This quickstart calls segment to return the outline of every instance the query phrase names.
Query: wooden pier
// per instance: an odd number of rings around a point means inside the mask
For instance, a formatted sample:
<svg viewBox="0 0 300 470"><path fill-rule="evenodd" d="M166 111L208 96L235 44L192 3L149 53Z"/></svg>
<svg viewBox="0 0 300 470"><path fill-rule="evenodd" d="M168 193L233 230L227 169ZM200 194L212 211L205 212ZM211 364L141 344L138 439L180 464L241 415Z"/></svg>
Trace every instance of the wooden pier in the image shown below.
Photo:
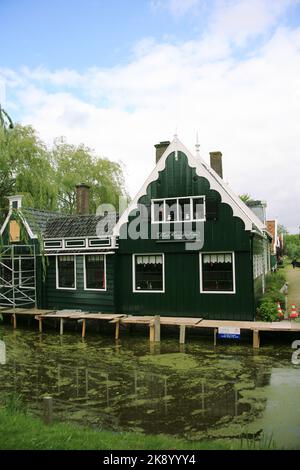
<svg viewBox="0 0 300 470"><path fill-rule="evenodd" d="M67 321L76 321L82 324L81 331L82 338L86 337L86 331L87 321L104 321L115 325L115 339L120 339L120 325L146 325L149 329L149 338L150 342L160 342L161 338L161 326L179 327L179 343L184 344L186 340L186 332L187 328L191 328L212 330L214 339L214 345L216 345L218 329L226 327L231 328L238 328L241 330L251 331L253 335L253 348L259 348L260 344L260 332L268 331L273 332L300 332L300 323L289 320L285 320L278 322L261 322L239 321L207 320L200 318L178 317L144 316L125 315L112 313L92 313L75 310L52 310L17 308L0 307L0 314L10 316L14 329L17 329L17 316L22 316L35 318L38 322L39 333L43 333L43 321L47 319L54 319L59 320L60 327L59 329L61 336L64 332L64 323Z"/></svg>

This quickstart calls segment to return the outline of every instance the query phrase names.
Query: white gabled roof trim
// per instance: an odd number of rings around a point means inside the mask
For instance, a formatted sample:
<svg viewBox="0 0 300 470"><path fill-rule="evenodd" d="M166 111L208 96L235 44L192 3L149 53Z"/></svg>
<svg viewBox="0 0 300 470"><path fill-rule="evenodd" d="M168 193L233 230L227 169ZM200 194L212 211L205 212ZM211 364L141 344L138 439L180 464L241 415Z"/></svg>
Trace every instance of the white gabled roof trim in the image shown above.
<svg viewBox="0 0 300 470"><path fill-rule="evenodd" d="M28 234L31 239L35 239L39 238L34 234L31 229L24 217L24 216L20 211L20 218ZM8 214L1 228L0 233L2 237L3 234L5 229L8 224L12 214L12 209L10 209Z"/></svg>
<svg viewBox="0 0 300 470"><path fill-rule="evenodd" d="M195 157L181 142L176 136L167 148L161 157L153 170L135 197L131 203L121 216L113 231L113 236L118 236L121 226L128 222L128 217L132 210L137 209L139 199L147 193L147 188L150 183L158 179L160 171L164 170L167 157L173 152L175 152L175 159L179 150L185 154L186 154L190 166L196 169L196 174L207 179L210 185L210 189L215 190L220 194L222 202L227 204L233 209L233 215L242 219L245 225L245 230L251 231L254 224L263 235L265 229L265 225L262 222L240 198L230 189L213 169L209 167L203 159L199 156Z"/></svg>

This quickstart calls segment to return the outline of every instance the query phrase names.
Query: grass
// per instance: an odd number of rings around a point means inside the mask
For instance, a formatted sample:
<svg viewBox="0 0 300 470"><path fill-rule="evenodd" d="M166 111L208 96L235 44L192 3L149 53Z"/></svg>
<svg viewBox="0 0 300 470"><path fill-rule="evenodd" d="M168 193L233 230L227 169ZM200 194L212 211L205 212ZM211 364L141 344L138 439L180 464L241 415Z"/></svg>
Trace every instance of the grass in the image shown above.
<svg viewBox="0 0 300 470"><path fill-rule="evenodd" d="M163 434L153 435L148 435L140 433L126 432L98 431L72 424L64 423L56 423L46 426L40 419L32 417L19 407L22 405L13 399L4 406L0 407L0 450L167 450L171 451L180 450L271 450L278 449L272 437L262 436L259 441L247 438L235 439L228 441L188 441Z"/></svg>
<svg viewBox="0 0 300 470"><path fill-rule="evenodd" d="M18 410L15 406L12 407L8 406L0 408L0 450L19 450L23 449L30 450L140 450L226 450L230 449L229 443L203 442L190 442L164 435L145 435L141 433L98 431L66 423L55 423L49 426L44 425L40 419L29 416L26 412Z"/></svg>

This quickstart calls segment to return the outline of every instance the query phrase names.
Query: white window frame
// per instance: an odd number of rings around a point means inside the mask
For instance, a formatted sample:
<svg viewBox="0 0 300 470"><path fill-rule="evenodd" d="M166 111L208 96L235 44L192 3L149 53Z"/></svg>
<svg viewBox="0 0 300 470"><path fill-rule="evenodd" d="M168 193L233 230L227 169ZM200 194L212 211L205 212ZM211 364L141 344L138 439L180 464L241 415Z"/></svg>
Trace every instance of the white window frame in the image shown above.
<svg viewBox="0 0 300 470"><path fill-rule="evenodd" d="M94 291L98 292L101 291L103 292L107 290L107 286L106 267L106 254L97 254L100 256L102 255L104 258L104 280L105 288L87 288L86 275L86 257L88 256L92 256L95 254L89 253L83 255L83 264L84 284L84 290L87 291Z"/></svg>
<svg viewBox="0 0 300 470"><path fill-rule="evenodd" d="M151 293L161 294L165 293L165 258L164 253L134 253L136 254L132 254L132 269L133 289L133 293ZM136 283L135 262L135 257L138 256L162 256L162 268L163 266L162 273L162 283L163 289L161 290L146 290L136 289Z"/></svg>
<svg viewBox="0 0 300 470"><path fill-rule="evenodd" d="M174 223L178 223L195 222L206 221L206 199L205 195L199 195L197 196L189 196L177 197L159 198L151 199L151 224ZM166 201L176 200L177 214L178 219L179 207L179 200L183 199L190 199L190 219L186 220L179 220L169 221L165 219L166 211ZM192 217L193 213L193 208L192 199L203 198L204 204L204 217L201 219L195 219ZM161 221L154 221L154 206L155 202L159 202L163 202L164 212L164 219Z"/></svg>
<svg viewBox="0 0 300 470"><path fill-rule="evenodd" d="M236 280L235 259L235 252L231 251L208 251L206 252L201 252L199 253L200 275L200 293L203 294L236 294ZM202 281L203 281L202 260L202 256L207 254L231 254L232 256L232 261L233 271L232 269L233 277L233 290L231 291L209 291L203 290L203 285Z"/></svg>
<svg viewBox="0 0 300 470"><path fill-rule="evenodd" d="M59 290L77 290L77 265L76 256L68 254L59 254L61 255L56 255L56 289ZM58 257L62 256L73 256L74 260L74 275L75 285L72 289L72 287L60 287L59 284L59 277L58 258Z"/></svg>
<svg viewBox="0 0 300 470"><path fill-rule="evenodd" d="M86 239L84 238L80 238L82 239L64 239L64 248L67 249L86 248ZM68 244L70 243L71 245ZM74 243L75 241L75 245Z"/></svg>
<svg viewBox="0 0 300 470"><path fill-rule="evenodd" d="M61 249L62 247L62 240L60 239L52 239L54 240L49 239L44 241L44 248L50 250ZM48 245L48 243L52 244L53 243L57 245L55 246Z"/></svg>

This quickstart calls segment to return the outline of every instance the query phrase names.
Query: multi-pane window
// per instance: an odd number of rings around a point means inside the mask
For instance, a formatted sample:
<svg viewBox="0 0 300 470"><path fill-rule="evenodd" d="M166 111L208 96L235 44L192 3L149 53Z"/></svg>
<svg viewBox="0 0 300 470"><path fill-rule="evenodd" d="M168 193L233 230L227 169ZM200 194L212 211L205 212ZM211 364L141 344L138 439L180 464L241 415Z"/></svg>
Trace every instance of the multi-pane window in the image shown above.
<svg viewBox="0 0 300 470"><path fill-rule="evenodd" d="M151 219L153 223L166 222L176 222L199 221L205 220L205 198L202 196L198 196L194 197L187 197L164 199L158 199L152 200L152 208Z"/></svg>
<svg viewBox="0 0 300 470"><path fill-rule="evenodd" d="M76 289L75 261L75 256L71 255L61 255L57 257L57 288L70 289Z"/></svg>
<svg viewBox="0 0 300 470"><path fill-rule="evenodd" d="M164 291L164 260L163 255L159 254L153 254L149 255L133 255L133 285L134 291L155 291L159 292Z"/></svg>
<svg viewBox="0 0 300 470"><path fill-rule="evenodd" d="M100 290L106 290L106 284L105 255L85 255L85 289Z"/></svg>
<svg viewBox="0 0 300 470"><path fill-rule="evenodd" d="M201 255L201 292L235 292L234 267L234 257L233 253L206 253Z"/></svg>
<svg viewBox="0 0 300 470"><path fill-rule="evenodd" d="M264 259L262 254L254 255L253 256L253 278L255 279L260 276L264 273Z"/></svg>

